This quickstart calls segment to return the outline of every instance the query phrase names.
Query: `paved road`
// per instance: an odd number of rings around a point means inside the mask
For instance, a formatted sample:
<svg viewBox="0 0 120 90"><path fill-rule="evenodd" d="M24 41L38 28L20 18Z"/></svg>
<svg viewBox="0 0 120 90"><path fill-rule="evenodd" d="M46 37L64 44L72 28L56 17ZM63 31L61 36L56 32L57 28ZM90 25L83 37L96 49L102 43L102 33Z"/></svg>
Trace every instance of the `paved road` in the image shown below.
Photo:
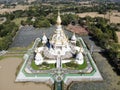
<svg viewBox="0 0 120 90"><path fill-rule="evenodd" d="M38 37L40 37L40 39L43 35L44 32L48 38L52 38L51 37L49 37L53 35L56 28L57 27L53 26L49 28L45 28L37 29L31 26L24 26L26 27L22 27L18 32L11 46L9 47L25 47L29 45ZM72 32L65 30L64 29L65 34L69 37L73 36L72 35Z"/></svg>

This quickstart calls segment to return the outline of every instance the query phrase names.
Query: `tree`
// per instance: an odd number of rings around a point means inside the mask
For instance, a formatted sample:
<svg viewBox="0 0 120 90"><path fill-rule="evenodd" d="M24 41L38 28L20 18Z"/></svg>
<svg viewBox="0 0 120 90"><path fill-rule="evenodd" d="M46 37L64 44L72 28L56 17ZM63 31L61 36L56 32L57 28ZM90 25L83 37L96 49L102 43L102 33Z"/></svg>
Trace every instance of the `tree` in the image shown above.
<svg viewBox="0 0 120 90"><path fill-rule="evenodd" d="M67 25L71 23L72 21L76 21L77 20L77 16L72 14L64 14L66 15L62 15L62 23L63 25Z"/></svg>
<svg viewBox="0 0 120 90"><path fill-rule="evenodd" d="M8 21L6 22L1 25L0 26L0 50L3 50L8 49L8 48L12 41L12 39L15 35L18 29L17 25L13 22L10 22Z"/></svg>
<svg viewBox="0 0 120 90"><path fill-rule="evenodd" d="M50 22L46 19L42 20L36 20L34 24L34 26L38 28L45 27L50 27Z"/></svg>

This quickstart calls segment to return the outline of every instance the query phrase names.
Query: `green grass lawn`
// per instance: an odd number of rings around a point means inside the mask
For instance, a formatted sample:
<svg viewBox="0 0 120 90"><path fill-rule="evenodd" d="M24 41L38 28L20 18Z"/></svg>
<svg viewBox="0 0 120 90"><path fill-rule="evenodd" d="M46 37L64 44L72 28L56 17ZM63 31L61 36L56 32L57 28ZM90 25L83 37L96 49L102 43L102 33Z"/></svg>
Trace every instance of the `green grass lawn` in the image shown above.
<svg viewBox="0 0 120 90"><path fill-rule="evenodd" d="M34 64L36 63L33 61L32 60L31 67L35 70L39 70L39 66Z"/></svg>
<svg viewBox="0 0 120 90"><path fill-rule="evenodd" d="M8 49L8 51L18 51L16 50L21 51L28 51L28 49L29 49L33 46L34 42L33 42L26 47L13 47Z"/></svg>
<svg viewBox="0 0 120 90"><path fill-rule="evenodd" d="M27 17L20 17L22 18L17 18L12 21L16 23L16 25L20 26L22 20L26 21Z"/></svg>
<svg viewBox="0 0 120 90"><path fill-rule="evenodd" d="M35 70L47 70L55 68L55 64L49 64L44 62L40 65L36 65L34 61L34 59L31 64L31 67Z"/></svg>
<svg viewBox="0 0 120 90"><path fill-rule="evenodd" d="M4 56L0 56L0 60L4 59L5 57Z"/></svg>
<svg viewBox="0 0 120 90"><path fill-rule="evenodd" d="M81 70L86 68L87 67L87 63L85 59L84 61L85 62L81 65L78 64L72 61L73 62L70 62L63 64L63 68L73 69L77 70Z"/></svg>
<svg viewBox="0 0 120 90"><path fill-rule="evenodd" d="M82 65L80 65L78 64L72 61L73 62L67 62L69 63L62 64L63 68L71 69L80 70L84 69L88 66L87 65L86 59ZM34 61L34 59L31 64L31 67L35 70L47 70L51 69L56 68L55 65L56 64L49 64L44 62L40 65L36 65Z"/></svg>
<svg viewBox="0 0 120 90"><path fill-rule="evenodd" d="M7 54L0 56L0 60L2 60L6 58L13 57L17 57L22 59L23 58L23 54L18 55L12 54Z"/></svg>

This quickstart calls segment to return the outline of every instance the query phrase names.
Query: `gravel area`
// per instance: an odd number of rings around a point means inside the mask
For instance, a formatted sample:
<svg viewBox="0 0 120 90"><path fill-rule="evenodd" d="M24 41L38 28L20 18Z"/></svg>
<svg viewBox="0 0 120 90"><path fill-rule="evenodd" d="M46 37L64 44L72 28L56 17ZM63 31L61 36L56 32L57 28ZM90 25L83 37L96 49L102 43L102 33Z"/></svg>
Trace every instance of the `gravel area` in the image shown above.
<svg viewBox="0 0 120 90"><path fill-rule="evenodd" d="M26 47L32 43L35 39L39 37L40 38L42 38L43 34L44 32L48 38L52 38L50 37L54 34L56 27L57 26L52 26L48 28L42 28L38 29L40 28L35 28L32 26L25 26L21 28L18 32L13 41L13 42L10 47ZM90 48L92 45L94 49L97 50L101 49L101 48L95 45L94 41L93 41L91 36L82 36L83 39L89 48ZM72 32L64 29L64 31L67 37L69 38L74 34ZM81 35L76 34L77 37Z"/></svg>
<svg viewBox="0 0 120 90"><path fill-rule="evenodd" d="M48 38L51 38L49 37L53 35L56 28L57 27L53 26L49 28L45 28L37 29L32 26L25 26L21 28L18 32L13 41L12 45L9 47L25 47L31 44L37 37L41 38L43 35L44 32ZM65 30L64 29L65 34L69 37L71 37L73 33L69 31Z"/></svg>
<svg viewBox="0 0 120 90"><path fill-rule="evenodd" d="M88 47L88 48L92 48L90 47L93 46L93 49L96 50L100 50L102 48L98 46L97 46L93 40L94 39L90 36L82 36L82 38Z"/></svg>
<svg viewBox="0 0 120 90"><path fill-rule="evenodd" d="M116 74L113 70L113 69L108 62L106 58L104 58L101 54L97 53L94 53L93 55L97 66L99 70L100 71L102 76L103 76L104 81L100 82L76 82L72 83L70 87L69 86L69 90L120 90L120 76L116 75Z"/></svg>

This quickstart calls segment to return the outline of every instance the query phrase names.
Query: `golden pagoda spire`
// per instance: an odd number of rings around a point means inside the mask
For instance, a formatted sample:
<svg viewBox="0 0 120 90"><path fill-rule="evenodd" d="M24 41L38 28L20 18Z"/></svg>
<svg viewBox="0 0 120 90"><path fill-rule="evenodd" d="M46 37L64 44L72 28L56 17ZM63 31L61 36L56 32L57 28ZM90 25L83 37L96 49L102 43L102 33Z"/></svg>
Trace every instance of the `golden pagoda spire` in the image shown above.
<svg viewBox="0 0 120 90"><path fill-rule="evenodd" d="M58 14L57 21L57 25L61 25L62 20L61 19L59 9L58 10Z"/></svg>

